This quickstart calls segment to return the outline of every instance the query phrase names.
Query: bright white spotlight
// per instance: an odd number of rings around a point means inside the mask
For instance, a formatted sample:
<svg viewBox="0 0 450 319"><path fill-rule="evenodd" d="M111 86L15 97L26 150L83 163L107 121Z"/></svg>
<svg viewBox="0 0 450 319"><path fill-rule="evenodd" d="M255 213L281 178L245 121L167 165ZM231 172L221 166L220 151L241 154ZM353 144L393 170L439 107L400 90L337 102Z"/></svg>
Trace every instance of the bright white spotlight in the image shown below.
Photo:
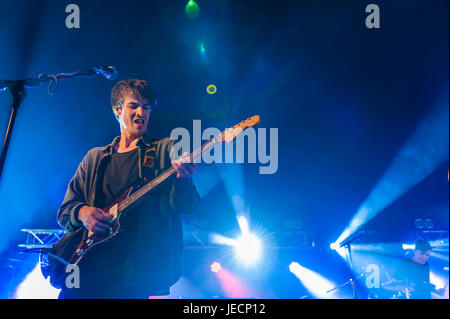
<svg viewBox="0 0 450 319"><path fill-rule="evenodd" d="M402 244L403 251L404 250L414 250L415 248L415 244Z"/></svg>
<svg viewBox="0 0 450 319"><path fill-rule="evenodd" d="M261 256L262 249L260 240L253 234L247 233L249 234L244 234L239 238L237 240L235 244L235 251L239 259L246 264L250 264L256 262Z"/></svg>
<svg viewBox="0 0 450 319"><path fill-rule="evenodd" d="M334 242L330 244L330 249L336 252L343 258L347 257L346 256L346 248L342 246L338 243L336 242Z"/></svg>
<svg viewBox="0 0 450 319"><path fill-rule="evenodd" d="M300 265L296 262L292 262L289 267L291 273L295 274L300 272Z"/></svg>
<svg viewBox="0 0 450 319"><path fill-rule="evenodd" d="M429 114L424 117L422 121L413 134L394 159L390 166L372 190L370 194L360 206L347 227L344 231L335 242L340 243L357 231L359 227L366 224L396 200L435 171L437 167L448 162L449 150L449 137L448 133L449 121L448 92L448 84L443 90L442 94L436 100L436 105ZM424 220L417 220L416 226L422 228L426 227ZM432 227L432 222L428 225Z"/></svg>
<svg viewBox="0 0 450 319"><path fill-rule="evenodd" d="M448 277L446 278L442 277L434 272L430 270L430 283L434 284L436 287L436 289L445 288L445 293L442 297L438 295L433 293L432 296L433 299L449 299L448 281Z"/></svg>
<svg viewBox="0 0 450 319"><path fill-rule="evenodd" d="M210 236L212 244L213 243L222 245L235 246L236 244L236 240L231 238L226 237L219 234L213 234Z"/></svg>
<svg viewBox="0 0 450 319"><path fill-rule="evenodd" d="M40 268L40 263L37 263L33 270L28 274L16 289L14 296L15 299L57 299L59 294L60 290L52 287L49 281L49 278L45 279L42 274Z"/></svg>
<svg viewBox="0 0 450 319"><path fill-rule="evenodd" d="M296 262L292 262L289 267L290 271L299 279L307 290L316 298L322 298L326 299L337 298L345 298L348 296L341 296L337 295L338 291L336 290L332 292L328 293L326 292L337 286L336 284L327 279L315 272L302 266Z"/></svg>
<svg viewBox="0 0 450 319"><path fill-rule="evenodd" d="M249 234L249 227L247 219L243 216L238 216L237 218L239 226L241 230L241 233L245 235L248 234Z"/></svg>

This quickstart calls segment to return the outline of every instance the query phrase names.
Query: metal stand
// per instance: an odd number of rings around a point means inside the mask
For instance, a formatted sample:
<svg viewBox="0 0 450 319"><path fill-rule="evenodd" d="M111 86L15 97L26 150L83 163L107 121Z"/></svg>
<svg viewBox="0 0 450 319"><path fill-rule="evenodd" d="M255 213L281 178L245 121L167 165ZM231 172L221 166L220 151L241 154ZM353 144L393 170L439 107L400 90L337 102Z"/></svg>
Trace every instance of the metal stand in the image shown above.
<svg viewBox="0 0 450 319"><path fill-rule="evenodd" d="M354 299L358 299L358 294L357 290L356 281L354 277L353 270L353 265L352 260L350 243L347 243L345 246L347 250L347 260L349 264L350 268L350 281L352 285L354 297Z"/></svg>
<svg viewBox="0 0 450 319"><path fill-rule="evenodd" d="M345 283L337 287L332 289L327 292L330 292L336 289L344 286L350 283L351 283L353 290L353 297L354 299L358 299L358 295L356 279L355 280L353 269L353 264L351 252L351 243L358 238L364 234L364 232L361 226L354 234L350 236L344 241L340 244L340 247L344 247L346 248L347 256L347 261L350 267L350 280ZM362 276L362 275L358 277L359 280Z"/></svg>
<svg viewBox="0 0 450 319"><path fill-rule="evenodd" d="M362 275L361 275L357 278L354 277L353 270L353 265L352 261L351 252L350 242L340 246L346 248L347 256L347 261L350 267L350 279L346 282L331 289L325 293L329 293L333 291L341 288L349 284L353 285L352 286L353 292L353 297L354 299L358 299L358 294L356 281L364 276Z"/></svg>
<svg viewBox="0 0 450 319"><path fill-rule="evenodd" d="M27 233L26 243L22 244L19 244L18 247L31 249L40 248L51 248L53 244L59 241L68 230L62 229L21 229L21 231Z"/></svg>
<svg viewBox="0 0 450 319"><path fill-rule="evenodd" d="M4 140L0 157L0 180L1 180L4 164L6 157L8 149L11 136L14 126L16 116L21 103L26 96L26 92L25 87L23 81L15 81L12 85L8 86L11 92L13 99L13 103L9 121Z"/></svg>
<svg viewBox="0 0 450 319"><path fill-rule="evenodd" d="M110 80L116 79L118 73L116 67L105 67L95 66L93 67L85 68L75 72L69 73L62 73L55 75L49 75L41 74L36 78L31 78L20 80L0 80L0 92L8 88L12 94L13 102L9 123L6 132L0 156L0 181L3 173L4 164L9 146L10 140L14 126L16 116L19 108L23 100L26 96L26 88L38 87L44 83L49 83L48 91L50 95L53 95L56 89L59 80L64 79L82 77L88 78L98 74Z"/></svg>
<svg viewBox="0 0 450 319"><path fill-rule="evenodd" d="M348 281L333 288L327 291L326 293L329 293L333 291L341 288L349 284L352 284L353 287L356 288L356 285L354 283L357 281L353 279L353 275ZM356 279L359 279L363 277L363 275L361 275Z"/></svg>
<svg viewBox="0 0 450 319"><path fill-rule="evenodd" d="M18 247L26 249L21 253L39 253L39 263L41 267L41 271L44 278L48 278L48 269L50 264L49 259L53 258L61 263L66 266L69 264L63 259L51 253L50 253L52 245L59 241L63 237L67 230L63 229L20 229L27 234L26 241L24 244L19 244Z"/></svg>

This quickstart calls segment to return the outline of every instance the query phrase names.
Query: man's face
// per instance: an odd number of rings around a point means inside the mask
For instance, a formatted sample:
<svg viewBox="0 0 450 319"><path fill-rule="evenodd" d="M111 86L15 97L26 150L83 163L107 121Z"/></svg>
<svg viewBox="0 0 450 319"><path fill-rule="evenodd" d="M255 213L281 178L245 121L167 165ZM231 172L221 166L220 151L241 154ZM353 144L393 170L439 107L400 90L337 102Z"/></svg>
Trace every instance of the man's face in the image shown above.
<svg viewBox="0 0 450 319"><path fill-rule="evenodd" d="M120 124L121 126L121 130L125 130L128 134L134 137L138 138L144 135L147 131L151 109L151 105L149 103L147 99L128 96L124 98L122 109L117 107L116 112L119 117Z"/></svg>
<svg viewBox="0 0 450 319"><path fill-rule="evenodd" d="M430 256L431 252L430 250L423 252L419 249L420 250L415 250L415 257L417 261L421 264L426 264Z"/></svg>

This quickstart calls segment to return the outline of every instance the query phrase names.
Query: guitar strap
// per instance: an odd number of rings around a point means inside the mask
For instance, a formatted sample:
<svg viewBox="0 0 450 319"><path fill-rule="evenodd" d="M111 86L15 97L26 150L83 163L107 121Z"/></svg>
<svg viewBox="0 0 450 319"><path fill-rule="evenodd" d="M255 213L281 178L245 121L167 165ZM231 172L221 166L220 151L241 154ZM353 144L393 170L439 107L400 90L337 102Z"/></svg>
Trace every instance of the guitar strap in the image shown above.
<svg viewBox="0 0 450 319"><path fill-rule="evenodd" d="M153 140L150 147L146 147L143 156L142 163L144 179L145 179L149 180L154 178L155 177L157 172L157 168L154 167L156 158L157 148L158 142Z"/></svg>
<svg viewBox="0 0 450 319"><path fill-rule="evenodd" d="M152 143L151 147L147 147L145 150L143 162L143 166L146 167L153 169L155 160L155 156L156 152L157 142L152 142Z"/></svg>

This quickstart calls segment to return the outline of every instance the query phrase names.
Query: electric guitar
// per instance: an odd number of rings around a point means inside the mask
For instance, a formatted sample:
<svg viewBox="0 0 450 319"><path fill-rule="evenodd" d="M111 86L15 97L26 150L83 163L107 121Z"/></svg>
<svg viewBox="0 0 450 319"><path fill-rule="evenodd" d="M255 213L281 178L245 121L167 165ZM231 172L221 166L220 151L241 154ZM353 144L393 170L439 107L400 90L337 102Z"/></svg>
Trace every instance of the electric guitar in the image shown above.
<svg viewBox="0 0 450 319"><path fill-rule="evenodd" d="M172 166L171 167L147 183L137 187L131 186L124 191L121 195L110 204L102 210L106 213L113 215L109 230L106 234L100 234L92 233L83 226L77 230L68 232L56 243L52 247L49 251L42 251L40 258L41 271L45 278L50 277L50 283L57 288L62 288L65 282L67 264L78 265L88 251L90 251L120 234L120 221L122 214L131 205L138 201L144 196L149 194L170 177L177 172ZM248 128L258 125L260 121L260 117L256 115L222 132L217 136L209 140L189 155L191 162L213 148L215 146L224 142L231 142L241 133ZM123 218L126 218L125 213Z"/></svg>

